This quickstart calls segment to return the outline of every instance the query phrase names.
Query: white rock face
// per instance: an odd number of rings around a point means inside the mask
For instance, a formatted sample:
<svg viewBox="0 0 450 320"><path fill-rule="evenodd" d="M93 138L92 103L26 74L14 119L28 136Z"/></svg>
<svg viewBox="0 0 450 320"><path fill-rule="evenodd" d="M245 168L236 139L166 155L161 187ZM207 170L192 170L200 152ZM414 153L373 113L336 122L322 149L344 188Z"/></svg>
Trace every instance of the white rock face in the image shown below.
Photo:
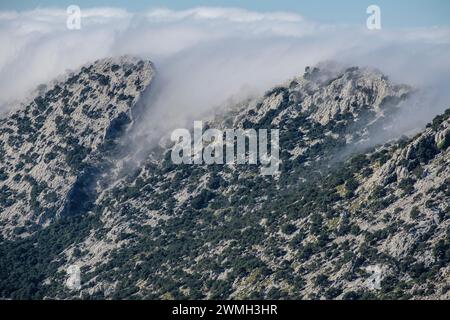
<svg viewBox="0 0 450 320"><path fill-rule="evenodd" d="M446 127L435 135L435 141L438 147L442 149L448 147L450 144L450 129L448 123L447 123Z"/></svg>
<svg viewBox="0 0 450 320"><path fill-rule="evenodd" d="M71 290L80 290L81 288L81 274L80 267L77 265L72 265L67 268L68 279L67 277L66 284L67 288Z"/></svg>
<svg viewBox="0 0 450 320"><path fill-rule="evenodd" d="M372 265L374 266L370 266L366 267L366 271L370 274L369 278L366 281L366 285L369 290L380 290L381 288L381 281L385 278L387 271L385 266L377 265Z"/></svg>

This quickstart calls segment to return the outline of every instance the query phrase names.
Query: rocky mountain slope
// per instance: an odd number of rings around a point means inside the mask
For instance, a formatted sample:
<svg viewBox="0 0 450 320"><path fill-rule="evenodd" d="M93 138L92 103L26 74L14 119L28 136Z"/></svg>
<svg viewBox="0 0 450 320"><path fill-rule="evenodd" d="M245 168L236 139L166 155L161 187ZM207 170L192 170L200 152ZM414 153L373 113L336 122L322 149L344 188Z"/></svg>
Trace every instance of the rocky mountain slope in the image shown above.
<svg viewBox="0 0 450 320"><path fill-rule="evenodd" d="M0 220L3 224L2 233L7 237L13 230L19 234L36 225L47 225L58 217L88 211L91 204L95 199L95 181L88 181L90 176L98 175L108 161L107 152L121 132L132 120L132 112L142 93L150 83L154 73L151 63L127 57L119 59L108 59L83 67L78 72L70 74L63 81L54 83L48 88L42 85L35 97L0 121L0 198Z"/></svg>
<svg viewBox="0 0 450 320"><path fill-rule="evenodd" d="M156 147L140 166L105 188L109 168L120 155L120 139L133 125L133 115L139 108L139 99L152 80L154 72L150 62L126 59L99 61L80 70L76 78L58 84L64 94L50 90L40 97L53 109L44 114L42 126L38 126L39 100L20 108L1 122L2 142L18 136L35 142L3 145L1 211L3 239L0 244L0 298L113 298L190 299L207 298L240 299L244 298L303 299L449 298L450 279L449 182L450 111L436 118L419 135L374 146L413 92L409 86L393 84L379 71L358 68L336 69L325 65L307 69L303 75L269 91L261 98L233 106L217 115L208 125L214 128L280 129L280 173L274 176L262 176L257 165L174 165L170 158L171 148ZM66 271L71 264L81 266L82 290L71 290L65 287ZM58 134L57 128L68 105L75 108L67 118L68 130ZM27 133L19 135L24 118L30 118ZM76 146L83 148L81 155L71 155ZM91 88L90 95L81 102L85 88ZM46 156L53 148L57 154L51 161ZM111 84L104 84L103 76L110 77ZM86 116L84 109L100 118ZM26 163L27 156L37 162ZM22 158L25 165L17 167Z"/></svg>

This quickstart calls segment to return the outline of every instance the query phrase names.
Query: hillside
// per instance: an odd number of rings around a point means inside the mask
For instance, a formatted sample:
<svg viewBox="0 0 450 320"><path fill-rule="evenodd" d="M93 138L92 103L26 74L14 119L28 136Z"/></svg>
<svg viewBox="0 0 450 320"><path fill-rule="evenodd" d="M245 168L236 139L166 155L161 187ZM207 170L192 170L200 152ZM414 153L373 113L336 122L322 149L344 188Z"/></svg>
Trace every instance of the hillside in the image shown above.
<svg viewBox="0 0 450 320"><path fill-rule="evenodd" d="M133 121L132 112L142 93L151 81L154 71L150 63L127 57L117 59L108 59L83 67L77 72L72 73L60 82L52 83L48 88L44 85L40 87L35 97L15 110L0 122L0 221L4 224L0 232L7 237L13 231L18 234L41 225L47 225L59 217L87 212L95 198L95 179L89 178L100 174L104 167L108 165L108 151L129 123Z"/></svg>
<svg viewBox="0 0 450 320"><path fill-rule="evenodd" d="M2 160L0 170L1 190L0 297L13 298L228 299L262 298L279 299L405 299L450 297L450 189L449 155L450 135L450 111L436 118L416 136L378 143L382 134L415 91L410 86L394 84L379 71L359 68L338 69L325 65L305 69L305 74L267 92L264 96L221 111L208 125L213 128L280 129L280 173L274 176L262 176L257 165L174 165L170 158L171 148L155 147L137 169L117 175L118 180L111 183L109 174L118 158L124 159L122 139L135 124L142 99L154 76L153 64L129 58L102 60L84 67L69 78L20 107L0 123ZM73 264L81 266L82 290L74 291L65 287L66 269Z"/></svg>

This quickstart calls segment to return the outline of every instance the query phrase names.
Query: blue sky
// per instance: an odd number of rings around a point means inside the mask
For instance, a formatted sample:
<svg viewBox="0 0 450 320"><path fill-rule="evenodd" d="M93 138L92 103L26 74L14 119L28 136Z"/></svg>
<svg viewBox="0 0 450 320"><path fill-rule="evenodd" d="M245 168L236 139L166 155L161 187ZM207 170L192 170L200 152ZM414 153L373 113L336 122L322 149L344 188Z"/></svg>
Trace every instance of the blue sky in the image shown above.
<svg viewBox="0 0 450 320"><path fill-rule="evenodd" d="M288 11L297 13L314 20L327 23L354 24L365 23L366 17L365 11L368 5L375 4L381 6L383 27L418 27L441 26L450 26L450 0L322 0L214 0L135 0L131 1L119 0L18 0L11 1L0 0L0 10L27 10L39 7L66 7L72 4L77 4L82 8L103 6L120 7L135 12L156 7L166 7L172 9L185 9L200 6L238 7L256 11Z"/></svg>

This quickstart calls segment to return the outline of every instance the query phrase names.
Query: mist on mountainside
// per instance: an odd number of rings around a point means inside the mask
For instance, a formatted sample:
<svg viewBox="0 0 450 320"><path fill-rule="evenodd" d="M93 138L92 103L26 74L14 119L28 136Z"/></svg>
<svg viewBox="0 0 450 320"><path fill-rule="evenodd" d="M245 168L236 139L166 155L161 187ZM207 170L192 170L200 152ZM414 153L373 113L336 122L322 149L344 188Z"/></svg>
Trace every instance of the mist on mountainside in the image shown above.
<svg viewBox="0 0 450 320"><path fill-rule="evenodd" d="M4 112L11 100L20 100L38 85L82 64L100 58L127 54L136 55L154 62L158 75L140 121L141 126L135 132L142 139L136 139L136 149L153 147L157 137L176 127L190 126L194 120L247 98L259 97L272 87L302 74L306 66L313 66L322 61L335 61L343 66L355 66L378 68L395 82L414 86L417 90L411 101L406 102L404 111L396 116L394 125L380 133L379 142L421 127L446 108L449 94L445 87L450 82L450 30L446 28L397 29L367 30L365 26L329 25L308 20L299 15L280 12L261 13L238 9L202 7L188 10L176 11L165 9L156 9L141 13L132 13L122 9L102 8L83 10L83 29L72 32L65 27L66 11L54 9L39 9L27 12L4 12L0 17L1 30L0 41L12 44L1 48L0 55L0 97Z"/></svg>

